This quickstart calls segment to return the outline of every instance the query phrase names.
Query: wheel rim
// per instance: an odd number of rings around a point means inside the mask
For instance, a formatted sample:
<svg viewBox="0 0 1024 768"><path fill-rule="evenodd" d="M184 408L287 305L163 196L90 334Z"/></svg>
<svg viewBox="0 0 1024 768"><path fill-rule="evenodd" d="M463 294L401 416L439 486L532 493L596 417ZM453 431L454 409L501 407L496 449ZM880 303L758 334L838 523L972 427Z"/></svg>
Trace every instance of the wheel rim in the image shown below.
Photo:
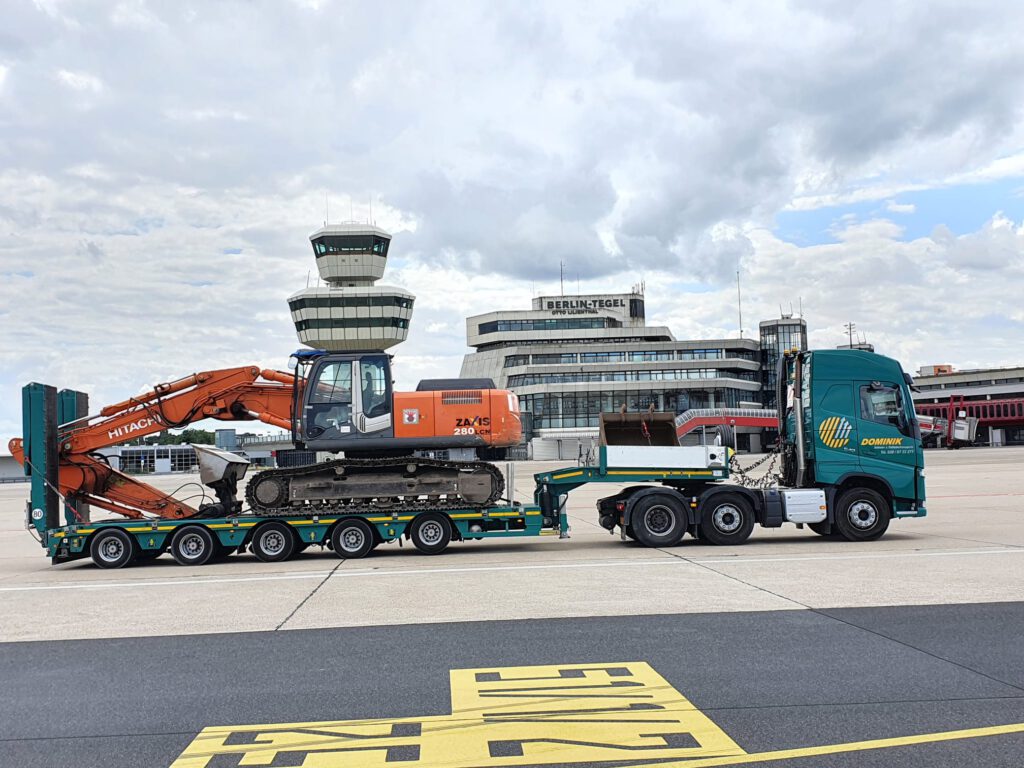
<svg viewBox="0 0 1024 768"><path fill-rule="evenodd" d="M200 534L196 533L188 533L183 536L179 546L179 550L184 558L192 560L200 558L206 551L206 542Z"/></svg>
<svg viewBox="0 0 1024 768"><path fill-rule="evenodd" d="M358 551L364 546L366 538L364 531L357 526L352 526L343 529L339 538L341 549L346 552L354 552Z"/></svg>
<svg viewBox="0 0 1024 768"><path fill-rule="evenodd" d="M859 500L850 505L848 512L848 519L852 525L861 530L867 530L873 527L878 519L878 512L875 506L871 503L865 500Z"/></svg>
<svg viewBox="0 0 1024 768"><path fill-rule="evenodd" d="M433 545L438 543L443 540L444 534L444 530L442 526L439 522L431 520L426 522L420 526L419 532L419 536L422 542L429 545Z"/></svg>
<svg viewBox="0 0 1024 768"><path fill-rule="evenodd" d="M655 505L645 511L643 518L643 522L646 529L651 533L655 535L663 535L669 532L673 526L673 516L670 510L664 505Z"/></svg>
<svg viewBox="0 0 1024 768"><path fill-rule="evenodd" d="M262 534L260 538L261 548L265 554L272 556L276 556L282 553L286 546L286 540L283 534L277 530L270 530Z"/></svg>
<svg viewBox="0 0 1024 768"><path fill-rule="evenodd" d="M742 524L742 514L736 506L729 504L725 504L716 508L713 515L713 521L715 528L724 533L732 533L739 529Z"/></svg>
<svg viewBox="0 0 1024 768"><path fill-rule="evenodd" d="M99 558L105 562L112 563L116 562L123 557L125 550L124 542L116 536L108 536L100 543L99 552Z"/></svg>

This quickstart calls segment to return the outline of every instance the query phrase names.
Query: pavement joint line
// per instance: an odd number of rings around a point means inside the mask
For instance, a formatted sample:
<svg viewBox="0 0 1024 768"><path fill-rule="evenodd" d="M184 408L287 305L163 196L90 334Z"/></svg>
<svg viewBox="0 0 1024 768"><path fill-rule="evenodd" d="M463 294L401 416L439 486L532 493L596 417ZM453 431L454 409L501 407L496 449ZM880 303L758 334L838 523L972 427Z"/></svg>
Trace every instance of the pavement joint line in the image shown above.
<svg viewBox="0 0 1024 768"><path fill-rule="evenodd" d="M846 625L898 644L939 661L946 663L994 682L1024 693L1024 687L993 676L967 665L944 657L917 646L911 643L829 613L830 609L810 609L815 613Z"/></svg>
<svg viewBox="0 0 1024 768"><path fill-rule="evenodd" d="M864 553L844 555L825 554L801 556L778 556L705 558L676 555L655 559L619 560L593 562L524 564L493 566L476 566L380 569L355 569L337 574L337 578L366 578L411 575L542 570L555 570L654 566L759 564L851 560L871 560L916 557L948 557L998 555L1023 555L1024 548L937 551L890 551L886 553ZM70 589L95 589L133 587L151 587L261 582L267 581L315 579L335 573L331 570L235 577L193 577L184 579L136 581L121 581L28 585L16 587L0 587L0 592L52 591Z"/></svg>
<svg viewBox="0 0 1024 768"><path fill-rule="evenodd" d="M346 561L342 560L335 565L327 574L320 583L303 598L281 623L276 626L274 631L280 630L331 577Z"/></svg>

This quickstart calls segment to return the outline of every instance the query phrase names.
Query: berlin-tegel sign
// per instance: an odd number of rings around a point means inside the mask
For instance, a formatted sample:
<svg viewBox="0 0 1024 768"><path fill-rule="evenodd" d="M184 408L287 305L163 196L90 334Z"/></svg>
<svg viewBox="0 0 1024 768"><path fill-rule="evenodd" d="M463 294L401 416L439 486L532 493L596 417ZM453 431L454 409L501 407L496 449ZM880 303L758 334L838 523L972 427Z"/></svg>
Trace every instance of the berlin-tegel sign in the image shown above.
<svg viewBox="0 0 1024 768"><path fill-rule="evenodd" d="M171 768L227 768L235 766L326 768L487 768L556 764L611 764L636 768L657 760L657 768L737 765L1024 732L1024 723L749 754L645 662L624 663L555 665L456 670L450 672L452 714L443 716L210 727L203 730L173 764Z"/></svg>

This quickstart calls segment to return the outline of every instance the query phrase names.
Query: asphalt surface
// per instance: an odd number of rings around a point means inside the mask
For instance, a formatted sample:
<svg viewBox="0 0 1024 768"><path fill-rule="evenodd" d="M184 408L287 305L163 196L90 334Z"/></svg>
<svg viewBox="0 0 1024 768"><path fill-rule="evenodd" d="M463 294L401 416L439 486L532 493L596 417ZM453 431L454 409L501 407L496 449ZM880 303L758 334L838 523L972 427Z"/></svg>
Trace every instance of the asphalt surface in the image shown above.
<svg viewBox="0 0 1024 768"><path fill-rule="evenodd" d="M1024 602L1001 603L500 621L107 639L3 643L0 647L0 765L24 768L130 768L171 766L205 727L321 721L443 717L452 713L449 670L546 665L613 665L644 661L748 754L1024 722ZM762 765L869 766L1014 766L1024 762L1024 732L999 735L780 760L756 760ZM214 768L235 765L385 765L384 752L351 751L342 763L336 755L292 751L239 763L239 754L200 759L186 765ZM486 765L531 765L512 750ZM433 764L398 750L390 759L413 767ZM449 735L453 765L458 763L461 735ZM603 764L643 764L646 755ZM673 737L676 746L697 744L686 734ZM252 734L233 734L233 744L253 741ZM488 600L467 587L463 600ZM498 679L500 670L476 679Z"/></svg>

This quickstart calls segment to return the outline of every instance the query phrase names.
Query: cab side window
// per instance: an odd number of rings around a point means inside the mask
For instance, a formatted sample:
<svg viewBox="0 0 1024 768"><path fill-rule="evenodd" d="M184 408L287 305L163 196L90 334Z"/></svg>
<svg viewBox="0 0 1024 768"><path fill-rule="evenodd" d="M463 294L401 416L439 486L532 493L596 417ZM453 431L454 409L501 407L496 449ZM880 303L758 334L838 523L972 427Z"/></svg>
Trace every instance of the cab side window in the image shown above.
<svg viewBox="0 0 1024 768"><path fill-rule="evenodd" d="M319 374L311 396L311 403L351 403L352 397L351 377L352 369L351 362L337 362L324 365Z"/></svg>
<svg viewBox="0 0 1024 768"><path fill-rule="evenodd" d="M899 396L896 388L889 386L865 386L860 387L861 418L867 420L882 424L900 427L901 425Z"/></svg>

